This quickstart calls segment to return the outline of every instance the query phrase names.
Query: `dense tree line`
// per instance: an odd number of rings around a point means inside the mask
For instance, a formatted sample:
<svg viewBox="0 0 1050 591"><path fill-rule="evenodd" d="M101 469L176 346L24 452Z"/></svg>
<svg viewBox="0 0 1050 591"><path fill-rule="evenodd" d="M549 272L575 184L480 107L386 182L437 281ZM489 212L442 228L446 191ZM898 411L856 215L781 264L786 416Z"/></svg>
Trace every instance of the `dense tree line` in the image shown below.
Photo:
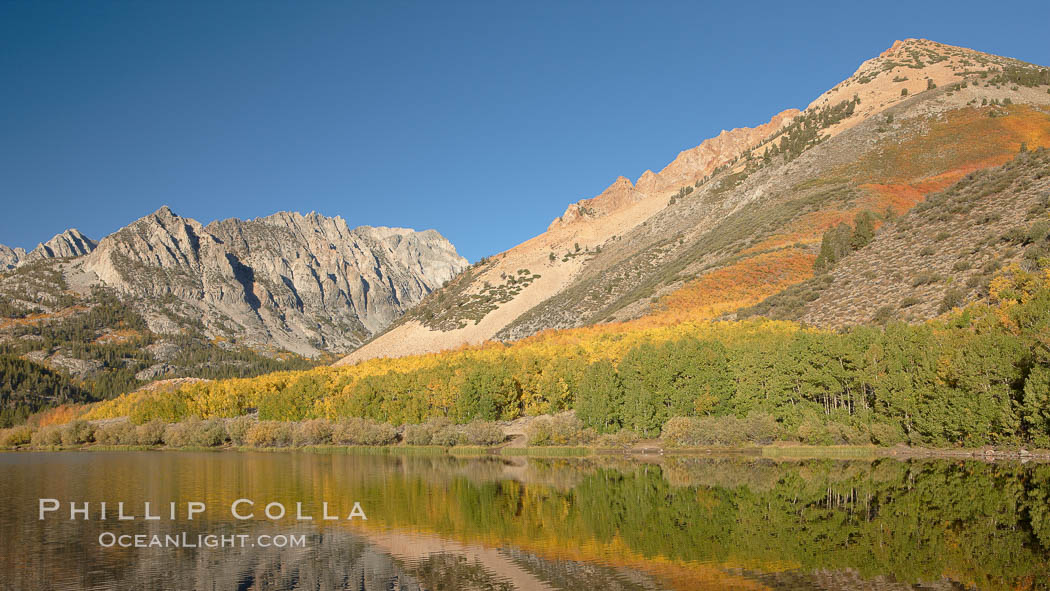
<svg viewBox="0 0 1050 591"><path fill-rule="evenodd" d="M696 326L686 324L673 328L675 337L638 341L618 356L571 346L540 349L504 347L402 360L385 360L350 368L330 368L200 384L175 392L124 397L93 411L95 417L129 415L136 421L238 415L257 408L262 419L293 420L355 416L396 424L419 423L438 415L458 422L507 419L574 409L584 425L605 433L626 429L645 436L657 436L668 419L678 416L745 418L757 414L774 416L783 437L821 444L858 443L976 446L988 444L1050 446L1050 280L1045 273L1011 268L991 282L991 303L973 305L946 318L920 325L862 326L839 332L777 328L790 325L765 321L716 324L721 336L712 339Z"/></svg>
<svg viewBox="0 0 1050 591"><path fill-rule="evenodd" d="M146 330L146 324L140 316L108 290L96 288L92 294L90 308L58 321L25 324L14 331L14 337L31 336L38 337L45 348L66 345L85 348L97 338L100 331L109 328L115 328L139 332Z"/></svg>
<svg viewBox="0 0 1050 591"><path fill-rule="evenodd" d="M1018 66L1010 66L1004 67L1002 71L987 81L991 84L999 85L1002 84L1016 84L1027 87L1032 87L1046 85L1050 85L1050 68L1028 65L1020 65Z"/></svg>
<svg viewBox="0 0 1050 591"><path fill-rule="evenodd" d="M997 306L974 306L945 321L919 325L893 324L884 328L860 327L837 333L802 331L776 339L755 340L731 347L693 339L641 346L626 356L613 373L610 367L587 373L588 382L579 389L578 409L584 422L597 429L617 424L647 435L655 435L670 416L732 415L740 418L754 412L772 413L787 430L807 434L818 443L875 442L938 445L1031 444L1050 447L1050 293L1044 276L1015 270L993 281L992 290ZM852 434L857 441L830 441L838 433ZM853 430L826 429L833 422Z"/></svg>
<svg viewBox="0 0 1050 591"><path fill-rule="evenodd" d="M789 161L797 157L808 148L821 142L821 131L853 115L857 105L861 102L856 96L849 100L842 101L832 106L827 106L801 114L775 136L763 156L766 161L782 154Z"/></svg>
<svg viewBox="0 0 1050 591"><path fill-rule="evenodd" d="M814 270L819 273L830 269L840 260L852 252L864 247L874 238L876 217L871 211L863 211L856 216L853 227L842 223L824 233L819 254L814 264Z"/></svg>
<svg viewBox="0 0 1050 591"><path fill-rule="evenodd" d="M33 362L9 355L0 354L0 427L7 427L22 422L31 414L41 409L63 403L84 402L95 400L90 392L77 385L65 376Z"/></svg>
<svg viewBox="0 0 1050 591"><path fill-rule="evenodd" d="M80 381L74 381L64 373L37 367L47 372L48 380L56 380L84 394L71 398L53 395L51 386L40 380L26 381L22 388L25 393L5 401L6 415L16 422L44 407L52 406L47 400L59 403L89 399L104 400L132 391L146 383L135 376L138 372L160 362L147 348L151 343L166 342L175 345L177 350L173 357L163 361L174 369L162 377L196 377L210 379L245 378L282 370L304 370L315 366L324 360L313 360L287 353L267 355L245 347L218 345L198 331L176 335L157 336L150 331L140 314L109 290L96 288L91 295L89 308L75 311L67 317L55 317L46 322L25 323L11 328L12 339L0 345L0 355L13 360L31 351L41 350L49 354L57 351L72 358L101 363L100 369ZM17 378L0 371L0 381L8 383Z"/></svg>

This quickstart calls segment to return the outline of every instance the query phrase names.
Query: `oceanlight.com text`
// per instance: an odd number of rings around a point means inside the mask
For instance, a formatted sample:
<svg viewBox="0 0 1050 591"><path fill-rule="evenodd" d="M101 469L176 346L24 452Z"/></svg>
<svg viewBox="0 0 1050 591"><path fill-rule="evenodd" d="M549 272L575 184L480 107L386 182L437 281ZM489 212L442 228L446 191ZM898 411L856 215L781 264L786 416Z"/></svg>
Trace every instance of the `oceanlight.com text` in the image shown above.
<svg viewBox="0 0 1050 591"><path fill-rule="evenodd" d="M119 534L111 532L102 532L98 538L99 545L108 548L250 548L254 547L265 548L306 548L306 534L283 534L267 535L233 534L226 535L210 534L194 534L183 532L176 534Z"/></svg>

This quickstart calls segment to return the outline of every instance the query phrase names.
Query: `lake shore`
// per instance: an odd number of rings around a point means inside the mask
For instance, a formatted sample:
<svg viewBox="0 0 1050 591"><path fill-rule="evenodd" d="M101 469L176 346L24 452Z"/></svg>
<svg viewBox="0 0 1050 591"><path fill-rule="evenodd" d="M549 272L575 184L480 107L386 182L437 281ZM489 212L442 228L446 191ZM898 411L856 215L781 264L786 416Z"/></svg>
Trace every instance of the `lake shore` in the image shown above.
<svg viewBox="0 0 1050 591"><path fill-rule="evenodd" d="M730 456L775 459L863 459L894 458L903 460L921 458L1000 460L1050 462L1049 449L1028 449L1022 445L966 447L943 447L916 445L900 442L893 445L842 441L834 444L800 441L774 425L744 435L707 428L701 419L671 419L658 437L642 437L626 429L600 435L582 427L571 413L554 416L523 417L509 421L477 421L459 425L446 420L399 426L353 417L338 420L270 421L247 415L231 418L195 419L172 423L156 420L136 425L128 417L87 421L75 418L67 423L37 427L26 425L0 430L0 450L23 451L171 451L281 451L298 450L322 453L347 453L387 455L541 457L621 456L645 460L665 456ZM685 422L687 429L673 428L675 422Z"/></svg>
<svg viewBox="0 0 1050 591"><path fill-rule="evenodd" d="M619 457L647 461L661 457L713 457L726 456L784 460L820 459L863 460L890 458L902 460L919 459L965 459L987 461L1017 461L1050 462L1050 450L978 448L931 448L900 445L889 447L846 445L832 446L803 445L793 442L777 442L769 445L743 446L666 447L656 439L627 448L615 448L591 446L515 446L513 441L493 446L445 446L400 444L371 446L359 445L255 446L229 444L216 446L118 445L96 444L40 447L24 446L0 448L0 452L113 451L129 451L288 452L423 456L534 458Z"/></svg>

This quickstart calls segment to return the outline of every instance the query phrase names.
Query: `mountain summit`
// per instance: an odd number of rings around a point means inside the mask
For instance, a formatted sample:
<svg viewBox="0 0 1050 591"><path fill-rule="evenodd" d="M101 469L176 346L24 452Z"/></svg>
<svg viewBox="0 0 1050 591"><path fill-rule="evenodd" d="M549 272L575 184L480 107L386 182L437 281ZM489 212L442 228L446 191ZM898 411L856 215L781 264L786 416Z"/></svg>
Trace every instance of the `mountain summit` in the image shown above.
<svg viewBox="0 0 1050 591"><path fill-rule="evenodd" d="M67 258L85 255L93 250L98 245L95 241L82 234L79 230L72 228L56 235L46 242L40 243L31 251L27 253L24 249L19 248L13 249L0 244L0 271L13 269L21 265L34 261L57 258Z"/></svg>
<svg viewBox="0 0 1050 591"><path fill-rule="evenodd" d="M66 231L26 254L3 250L15 271L0 278L0 289L11 308L47 316L95 304L98 289L115 294L142 316L150 332L159 335L198 332L204 337L236 342L257 348L289 351L312 357L322 352L351 350L398 318L402 313L468 265L438 232L364 226L351 229L342 218L285 212L250 220L226 219L205 225L163 207L95 243L75 230Z"/></svg>
<svg viewBox="0 0 1050 591"><path fill-rule="evenodd" d="M622 321L655 324L727 316L812 277L825 233L840 225L853 226L859 217L877 228L973 171L1003 164L1020 151L1050 144L1050 68L921 39L906 39L860 65L853 75L820 95L803 110L787 109L760 126L730 130L684 151L659 173L647 171L636 182L621 176L598 196L574 203L540 235L469 268L378 337L340 362L441 351L494 339L511 341L543 331Z"/></svg>
<svg viewBox="0 0 1050 591"><path fill-rule="evenodd" d="M725 164L744 150L788 124L800 112L795 109L788 109L776 115L767 123L751 128L736 128L730 131L723 130L718 136L704 141L698 146L680 152L676 158L658 173L646 170L635 183L622 176L596 197L582 200L569 206L563 215L552 222L548 230L580 221L588 221L626 207L636 201L640 201L650 196L661 195L695 183L711 173L719 166Z"/></svg>

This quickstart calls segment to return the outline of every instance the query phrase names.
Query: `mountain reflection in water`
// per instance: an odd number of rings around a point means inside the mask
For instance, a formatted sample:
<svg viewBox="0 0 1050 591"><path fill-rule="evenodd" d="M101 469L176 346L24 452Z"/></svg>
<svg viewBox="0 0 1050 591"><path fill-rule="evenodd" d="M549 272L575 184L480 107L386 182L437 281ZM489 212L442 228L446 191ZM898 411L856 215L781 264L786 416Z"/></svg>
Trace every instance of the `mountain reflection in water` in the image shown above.
<svg viewBox="0 0 1050 591"><path fill-rule="evenodd" d="M664 457L654 464L606 457L557 460L306 453L174 452L0 453L0 589L309 589L402 590L607 589L611 590L702 589L776 590L1050 589L1050 465L952 460L791 461L739 458ZM103 531L133 534L304 535L305 548L105 548L97 540ZM193 520L124 521L68 520L67 502L124 502L129 506L206 501L209 510ZM316 508L325 500L342 510L360 501L368 521L306 521L261 519L261 508L270 501ZM229 505L238 498L254 499L260 518L241 522L229 516ZM38 498L61 499L64 511L37 520Z"/></svg>

